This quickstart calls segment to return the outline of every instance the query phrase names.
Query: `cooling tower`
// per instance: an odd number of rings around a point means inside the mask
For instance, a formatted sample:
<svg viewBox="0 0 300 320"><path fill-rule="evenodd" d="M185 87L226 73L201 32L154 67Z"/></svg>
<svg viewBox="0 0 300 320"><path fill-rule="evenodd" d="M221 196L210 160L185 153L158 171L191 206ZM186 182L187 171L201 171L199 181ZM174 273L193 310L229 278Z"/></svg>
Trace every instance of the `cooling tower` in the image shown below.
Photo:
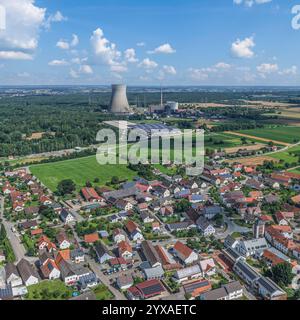
<svg viewBox="0 0 300 320"><path fill-rule="evenodd" d="M126 93L126 85L112 85L112 93L110 105L110 111L113 113L129 113L129 106Z"/></svg>

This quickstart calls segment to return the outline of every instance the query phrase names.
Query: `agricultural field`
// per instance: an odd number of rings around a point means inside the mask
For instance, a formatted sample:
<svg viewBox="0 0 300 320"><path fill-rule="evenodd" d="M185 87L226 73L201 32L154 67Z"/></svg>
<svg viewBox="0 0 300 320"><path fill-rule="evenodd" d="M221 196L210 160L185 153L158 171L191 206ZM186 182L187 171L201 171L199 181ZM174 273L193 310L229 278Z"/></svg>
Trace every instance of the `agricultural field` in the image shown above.
<svg viewBox="0 0 300 320"><path fill-rule="evenodd" d="M131 180L137 173L127 168L126 165L99 165L94 155L87 157L57 162L30 166L30 171L46 186L53 191L55 191L59 182L65 179L72 179L79 189L85 185L86 181L90 181L93 182L95 178L99 178L99 183L96 183L100 186L104 185L111 180L112 176L116 176L121 180Z"/></svg>
<svg viewBox="0 0 300 320"><path fill-rule="evenodd" d="M278 142L282 142L286 144L292 144L296 142L300 141L300 127L294 126L295 127L289 126L285 126L271 127L270 125L270 127L247 130L238 131L237 133L248 135L254 137L266 139L272 141L276 143Z"/></svg>

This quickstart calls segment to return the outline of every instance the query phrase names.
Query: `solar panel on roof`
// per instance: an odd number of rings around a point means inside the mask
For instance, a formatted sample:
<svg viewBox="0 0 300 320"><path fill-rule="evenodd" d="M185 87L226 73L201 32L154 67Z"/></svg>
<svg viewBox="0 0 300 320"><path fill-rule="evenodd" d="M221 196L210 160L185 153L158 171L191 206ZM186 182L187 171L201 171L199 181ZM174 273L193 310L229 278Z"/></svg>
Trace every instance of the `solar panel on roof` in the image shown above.
<svg viewBox="0 0 300 320"><path fill-rule="evenodd" d="M151 295L157 293L159 293L164 290L161 284L159 283L155 283L157 284L154 284L150 286L143 288L141 290L145 296Z"/></svg>

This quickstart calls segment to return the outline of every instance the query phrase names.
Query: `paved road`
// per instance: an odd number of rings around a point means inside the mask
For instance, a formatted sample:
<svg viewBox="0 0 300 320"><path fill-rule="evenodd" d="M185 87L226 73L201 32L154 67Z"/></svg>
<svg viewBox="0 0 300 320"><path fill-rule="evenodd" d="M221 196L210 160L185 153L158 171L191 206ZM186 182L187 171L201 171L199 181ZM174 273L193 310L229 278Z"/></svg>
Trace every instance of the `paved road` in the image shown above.
<svg viewBox="0 0 300 320"><path fill-rule="evenodd" d="M239 226L236 224L229 218L225 215L224 216L224 221L227 225L227 228L225 232L216 234L215 237L218 239L223 239L235 232L242 233L247 233L252 231L251 228L243 227Z"/></svg>
<svg viewBox="0 0 300 320"><path fill-rule="evenodd" d="M91 269L97 276L103 284L107 286L112 293L114 294L115 298L115 300L127 300L124 294L122 293L111 285L111 284L108 277L106 277L100 269L100 265L90 258L86 256L88 262Z"/></svg>
<svg viewBox="0 0 300 320"><path fill-rule="evenodd" d="M5 220L3 215L4 211L4 199L1 195L0 198L0 206L1 204L0 215L1 218L7 234L7 238L8 238L11 244L15 254L16 260L16 262L18 262L23 258L24 258L31 262L34 262L38 259L35 257L27 257L26 255L26 251L23 245L20 241L16 234L11 230L14 225L14 224L10 222Z"/></svg>

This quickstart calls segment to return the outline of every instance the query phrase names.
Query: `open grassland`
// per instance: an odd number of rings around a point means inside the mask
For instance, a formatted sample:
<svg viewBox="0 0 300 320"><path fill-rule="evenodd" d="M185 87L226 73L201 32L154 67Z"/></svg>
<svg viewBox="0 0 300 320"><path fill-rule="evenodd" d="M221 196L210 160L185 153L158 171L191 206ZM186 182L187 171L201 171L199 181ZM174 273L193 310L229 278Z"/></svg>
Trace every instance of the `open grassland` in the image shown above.
<svg viewBox="0 0 300 320"><path fill-rule="evenodd" d="M249 135L247 136L252 137L257 139L261 138L262 139L266 139L263 141L272 141L275 143L288 144L292 144L298 141L300 141L300 127L294 126L279 126L277 127L271 127L261 128L249 130L244 130L236 132L236 134Z"/></svg>
<svg viewBox="0 0 300 320"><path fill-rule="evenodd" d="M53 191L55 191L58 184L61 180L68 179L72 179L76 184L78 189L85 185L86 181L90 181L93 182L95 178L99 178L99 182L98 185L105 185L105 183L110 181L113 176L117 176L121 180L131 180L137 173L127 168L126 165L99 165L95 156L86 157L58 162L36 165L30 167L30 171L45 185Z"/></svg>

